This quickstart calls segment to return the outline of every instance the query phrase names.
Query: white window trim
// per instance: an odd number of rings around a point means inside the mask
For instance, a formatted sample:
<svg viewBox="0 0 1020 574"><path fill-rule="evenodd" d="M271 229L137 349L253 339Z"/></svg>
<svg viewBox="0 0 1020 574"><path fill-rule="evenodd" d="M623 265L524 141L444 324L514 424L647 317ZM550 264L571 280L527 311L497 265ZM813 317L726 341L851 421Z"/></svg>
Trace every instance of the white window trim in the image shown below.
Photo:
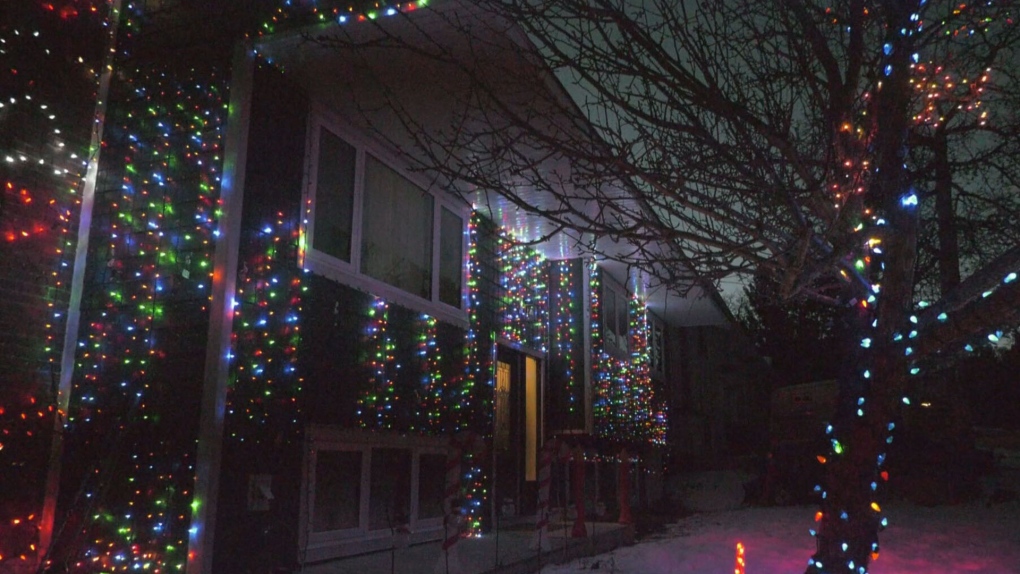
<svg viewBox="0 0 1020 574"><path fill-rule="evenodd" d="M666 323L651 311L646 309L647 343L649 354L649 365L651 374L660 378L665 377L667 364L666 358L666 354L668 331L666 327ZM659 344L659 352L660 358L659 363L657 366L652 357L654 341L655 329L659 329L662 335Z"/></svg>
<svg viewBox="0 0 1020 574"><path fill-rule="evenodd" d="M614 278L603 270L601 282L602 286L602 328L603 348L606 353L622 359L629 359L630 347L630 339L629 335L630 325L630 299L627 290ZM615 305L623 304L626 310L624 314L626 318L626 323L623 327L623 346L617 344L615 334L610 331L610 322L616 322L616 314L611 318L607 315L605 302L606 294L611 291L615 299ZM614 341L611 345L610 341L611 336Z"/></svg>
<svg viewBox="0 0 1020 574"><path fill-rule="evenodd" d="M444 517L420 518L419 494L421 475L420 468L422 455L450 455L447 437L410 436L392 432L370 432L317 425L310 425L306 434L305 454L301 500L299 542L301 563L318 561L392 547L394 533L388 528L370 529L371 456L373 448L399 448L411 451L410 512L407 525L410 531L409 544L441 539ZM362 453L359 497L359 525L353 528L316 532L312 532L311 526L315 505L315 483L317 456L319 451L356 451Z"/></svg>
<svg viewBox="0 0 1020 574"><path fill-rule="evenodd" d="M303 270L315 273L382 298L389 302L425 313L439 320L464 328L468 328L468 312L467 258L469 247L467 230L470 218L470 206L448 192L433 187L422 175L409 172L407 163L396 154L336 116L333 112L320 106L313 105L309 117L306 137L305 168L302 201L304 207L300 264ZM366 152L433 197L431 300L422 298L360 272L365 160ZM324 127L355 148L355 176L352 218L350 263L314 249L315 196L317 183L320 131ZM459 216L462 221L461 251L463 260L459 264L461 276L460 309L439 301L440 265L440 230L443 207Z"/></svg>

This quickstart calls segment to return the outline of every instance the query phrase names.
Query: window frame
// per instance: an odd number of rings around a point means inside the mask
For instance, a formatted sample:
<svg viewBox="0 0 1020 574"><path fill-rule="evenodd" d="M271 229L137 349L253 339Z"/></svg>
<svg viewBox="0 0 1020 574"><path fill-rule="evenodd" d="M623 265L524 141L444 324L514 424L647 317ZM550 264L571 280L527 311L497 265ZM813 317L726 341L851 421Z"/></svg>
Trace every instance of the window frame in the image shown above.
<svg viewBox="0 0 1020 574"><path fill-rule="evenodd" d="M608 354L621 359L629 358L631 342L630 337L630 297L625 287L609 274L604 272L602 278L601 283L602 341L604 351ZM624 305L625 324L623 328L623 346L618 344L616 329L610 329L611 322L617 328L616 320L619 315L619 304ZM614 298L614 312L612 318L607 311L607 306L609 295ZM612 343L609 336L612 332Z"/></svg>
<svg viewBox="0 0 1020 574"><path fill-rule="evenodd" d="M367 552L392 548L397 533L389 528L371 528L371 512L372 458L374 450L392 448L408 450L411 456L410 476L407 485L410 511L406 524L410 532L407 542L414 544L441 538L445 515L426 517L421 516L420 494L421 484L421 459L427 455L442 455L447 460L451 453L448 438L439 436L409 436L390 431L372 432L348 429L325 425L308 425L306 432L300 497L299 562L304 563L337 558ZM316 484L319 452L361 452L360 482L357 526L342 529L313 531L316 503Z"/></svg>
<svg viewBox="0 0 1020 574"><path fill-rule="evenodd" d="M409 172L408 164L394 152L342 120L331 111L313 105L308 117L305 152L305 171L302 199L301 245L299 251L299 265L305 272L312 272L377 296L391 302L432 316L442 321L466 328L468 324L468 312L467 265L465 260L458 265L460 272L460 295L459 308L440 300L441 245L442 217L444 208L461 219L461 258L465 259L469 252L468 231L471 208L463 200L444 190L435 188L419 174ZM364 211L364 187L367 153L431 197L433 201L431 233L432 240L431 259L430 298L426 299L362 272L362 234ZM315 249L315 213L321 132L324 128L355 149L354 181L349 262Z"/></svg>
<svg viewBox="0 0 1020 574"><path fill-rule="evenodd" d="M650 310L646 310L647 340L647 345L649 357L649 368L650 372L654 377L665 378L668 369L667 350L668 330L665 322ZM655 360L656 346L658 353L658 361ZM660 337L656 338L656 331L660 333Z"/></svg>

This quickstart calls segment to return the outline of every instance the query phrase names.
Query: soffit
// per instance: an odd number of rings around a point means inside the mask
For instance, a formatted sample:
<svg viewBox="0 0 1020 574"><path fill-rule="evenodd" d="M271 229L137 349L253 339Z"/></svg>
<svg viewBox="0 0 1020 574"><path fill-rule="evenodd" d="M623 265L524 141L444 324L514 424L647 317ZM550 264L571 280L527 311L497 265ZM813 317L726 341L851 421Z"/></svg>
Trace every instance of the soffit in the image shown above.
<svg viewBox="0 0 1020 574"><path fill-rule="evenodd" d="M520 54L529 44L519 30L471 3L458 0L435 0L425 9L372 20L330 23L270 37L257 44L258 52L281 69L310 95L312 101L364 138L386 141L390 152L428 163L410 135L419 130L437 134L463 125L468 100L475 97L472 80L455 62L472 61L484 62L473 71L484 76L486 83L531 76L528 90L511 91L522 83L507 82L507 93L521 106L546 105L550 102L579 114L565 90L548 70L527 62ZM529 213L497 193L489 193L460 182L455 193L520 240L533 242L534 249L552 260L589 255L590 239L558 229L552 222ZM680 289L688 294L682 297L650 276L609 260L600 263L608 272L647 300L651 309L673 325L719 324L728 321L714 293L698 287ZM522 181L515 183L518 200L541 209L556 209L561 200ZM603 253L625 253L628 246L600 239L597 249ZM561 162L545 161L542 166L553 178L570 169ZM357 49L330 47L314 39L343 40ZM535 103L529 90L547 90ZM457 161L468 161L462 150L453 150ZM391 42L388 37L400 38L400 42ZM577 117L564 121L573 125ZM425 171L417 176L430 178ZM401 108L406 114L394 113Z"/></svg>

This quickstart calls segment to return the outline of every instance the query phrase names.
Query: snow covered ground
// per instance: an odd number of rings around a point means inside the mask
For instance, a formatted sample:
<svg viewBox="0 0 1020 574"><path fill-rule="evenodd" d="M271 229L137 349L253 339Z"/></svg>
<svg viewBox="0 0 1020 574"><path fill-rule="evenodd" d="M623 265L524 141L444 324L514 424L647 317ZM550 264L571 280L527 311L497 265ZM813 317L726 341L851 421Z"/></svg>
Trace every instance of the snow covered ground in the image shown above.
<svg viewBox="0 0 1020 574"><path fill-rule="evenodd" d="M666 533L614 552L545 568L542 574L564 574L587 570L608 574L728 574L733 572L737 541L745 544L747 574L801 574L814 550L814 540L807 531L813 526L814 506L792 507L754 508L699 514L683 519ZM987 507L982 503L926 508L903 503L891 504L884 508L891 524L880 536L881 551L879 559L871 565L871 574L951 574L974 573L997 574L1020 573L1020 500Z"/></svg>

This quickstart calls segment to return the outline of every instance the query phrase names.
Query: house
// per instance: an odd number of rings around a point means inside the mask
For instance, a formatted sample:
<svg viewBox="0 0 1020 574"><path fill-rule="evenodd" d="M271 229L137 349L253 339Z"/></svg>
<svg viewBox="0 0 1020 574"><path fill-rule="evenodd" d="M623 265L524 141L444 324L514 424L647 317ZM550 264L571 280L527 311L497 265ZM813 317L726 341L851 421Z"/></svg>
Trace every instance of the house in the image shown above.
<svg viewBox="0 0 1020 574"><path fill-rule="evenodd" d="M357 12L340 3L147 1L112 5L119 42L103 77L110 94L99 98L103 145L85 180L65 353L59 387L61 465L50 471L39 545L48 560L74 571L234 572L296 565L391 547L395 533L406 533L412 543L442 537L450 459L459 460L456 502L479 534L536 514L542 447L557 437L589 460L585 499L615 508L616 474L624 446L638 504L658 500L672 409L679 412L682 374L700 359L684 342L684 330L729 320L717 296L695 285L684 298L610 259L597 261L568 233L483 190L439 185L416 165L407 120L420 130L444 130L472 84L414 59L396 60L386 48L359 50L356 58L309 41L309 37L368 37L382 29L411 38L432 30L458 58L479 57L476 45L442 27L451 15L486 40L484 57L519 67L526 37L459 0L407 3ZM570 98L547 70L535 69L554 99ZM564 507L573 496L557 486L553 503ZM410 115L395 114L390 102L400 101ZM468 436L483 448L462 448Z"/></svg>
<svg viewBox="0 0 1020 574"><path fill-rule="evenodd" d="M42 509L57 411L56 396L74 260L79 204L78 183L84 175L94 108L95 83L89 72L100 62L106 44L100 14L76 13L72 8L48 10L33 3L6 4L0 14L0 58L5 62L0 85L0 571L15 571L34 554L35 530Z"/></svg>

